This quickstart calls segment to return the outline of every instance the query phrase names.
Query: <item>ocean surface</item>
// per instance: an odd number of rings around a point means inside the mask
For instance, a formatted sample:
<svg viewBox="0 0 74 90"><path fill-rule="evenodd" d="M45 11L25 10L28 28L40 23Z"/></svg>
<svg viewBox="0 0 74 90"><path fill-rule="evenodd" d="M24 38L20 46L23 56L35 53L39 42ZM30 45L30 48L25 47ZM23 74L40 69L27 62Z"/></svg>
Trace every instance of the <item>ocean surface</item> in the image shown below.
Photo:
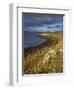
<svg viewBox="0 0 74 90"><path fill-rule="evenodd" d="M46 41L47 40L42 38L38 35L41 33L35 32L29 32L25 31L24 34L24 48L27 48L36 46Z"/></svg>

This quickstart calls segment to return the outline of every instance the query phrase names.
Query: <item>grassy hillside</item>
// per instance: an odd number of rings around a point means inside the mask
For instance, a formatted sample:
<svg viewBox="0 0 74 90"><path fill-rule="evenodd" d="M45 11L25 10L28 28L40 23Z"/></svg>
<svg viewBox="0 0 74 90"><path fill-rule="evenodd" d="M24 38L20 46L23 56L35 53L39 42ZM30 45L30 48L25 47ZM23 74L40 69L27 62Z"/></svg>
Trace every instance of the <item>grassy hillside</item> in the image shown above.
<svg viewBox="0 0 74 90"><path fill-rule="evenodd" d="M40 34L40 37L47 39L47 41L37 46L25 49L24 50L24 73L27 74L32 74L47 73L62 73L63 71L63 32L44 32Z"/></svg>

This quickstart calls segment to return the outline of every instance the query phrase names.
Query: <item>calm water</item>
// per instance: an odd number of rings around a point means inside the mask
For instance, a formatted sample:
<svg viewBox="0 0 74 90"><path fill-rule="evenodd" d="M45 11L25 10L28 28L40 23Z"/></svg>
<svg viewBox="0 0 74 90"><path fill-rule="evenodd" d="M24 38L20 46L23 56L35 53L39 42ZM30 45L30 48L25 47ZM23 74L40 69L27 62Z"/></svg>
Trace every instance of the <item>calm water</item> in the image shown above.
<svg viewBox="0 0 74 90"><path fill-rule="evenodd" d="M28 48L31 47L36 46L46 41L47 40L40 37L39 36L40 33L36 32L29 32L25 31L24 34L24 48Z"/></svg>

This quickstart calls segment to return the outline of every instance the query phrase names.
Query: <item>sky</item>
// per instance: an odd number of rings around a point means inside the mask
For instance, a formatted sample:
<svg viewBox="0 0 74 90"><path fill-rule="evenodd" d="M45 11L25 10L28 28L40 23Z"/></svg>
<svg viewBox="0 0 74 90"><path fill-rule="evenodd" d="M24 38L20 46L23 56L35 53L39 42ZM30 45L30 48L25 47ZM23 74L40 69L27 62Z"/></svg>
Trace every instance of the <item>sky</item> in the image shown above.
<svg viewBox="0 0 74 90"><path fill-rule="evenodd" d="M52 32L57 31L63 31L63 15L53 14L45 14L31 13L22 13L22 17L23 27L24 31L28 31L32 32L36 31L34 32L43 32L48 31Z"/></svg>

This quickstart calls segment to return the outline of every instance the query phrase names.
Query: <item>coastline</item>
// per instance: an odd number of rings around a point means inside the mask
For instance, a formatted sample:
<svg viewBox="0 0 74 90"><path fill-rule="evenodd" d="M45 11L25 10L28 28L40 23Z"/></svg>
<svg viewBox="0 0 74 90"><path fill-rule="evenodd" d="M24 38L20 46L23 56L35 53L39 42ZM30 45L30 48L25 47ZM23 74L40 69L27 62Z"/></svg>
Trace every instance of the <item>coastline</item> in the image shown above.
<svg viewBox="0 0 74 90"><path fill-rule="evenodd" d="M61 33L57 32L56 33L54 32L50 33L46 32L47 33L43 33L39 36L46 39L47 39L47 41L41 44L34 47L26 48L24 50L24 55L25 53L24 58L24 73L27 74L33 74L38 73L36 74L41 73L52 73L57 72L55 73L62 72L63 72L63 51L62 51L63 45L62 47L63 41L62 43L63 39L63 32L59 32ZM57 64L59 64L59 60L58 59L61 54L61 60L60 64L62 65L58 66ZM62 42L61 44L60 46L60 42ZM62 52L60 52L61 49ZM53 54L56 53L55 55Z"/></svg>

